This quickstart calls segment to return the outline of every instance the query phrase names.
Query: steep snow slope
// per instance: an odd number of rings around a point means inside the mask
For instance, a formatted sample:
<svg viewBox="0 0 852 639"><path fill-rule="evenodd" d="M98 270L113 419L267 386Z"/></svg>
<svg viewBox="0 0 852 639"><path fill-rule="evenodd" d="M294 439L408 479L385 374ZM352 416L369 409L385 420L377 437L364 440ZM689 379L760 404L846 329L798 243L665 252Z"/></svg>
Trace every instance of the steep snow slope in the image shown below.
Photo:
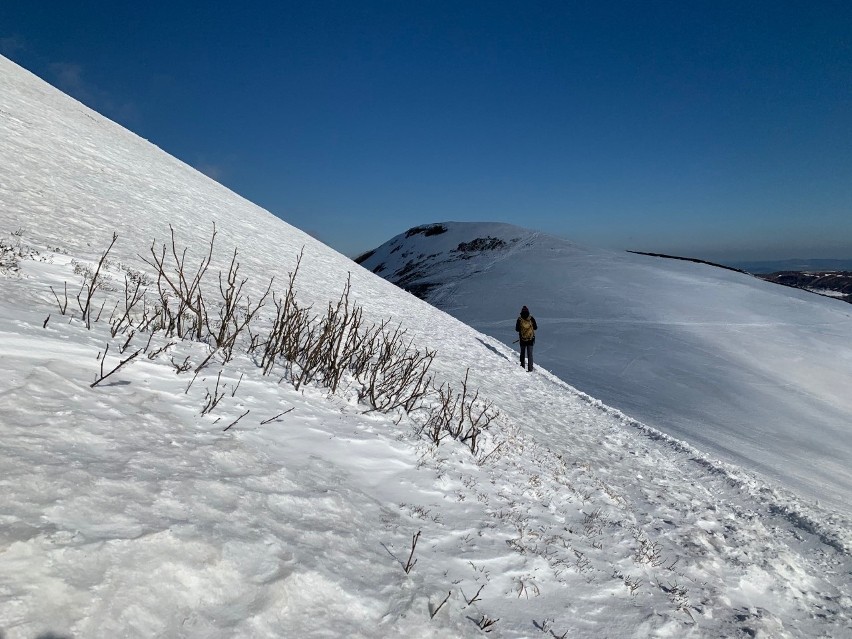
<svg viewBox="0 0 852 639"><path fill-rule="evenodd" d="M593 637L843 636L852 633L849 523L623 416L546 373L529 376L513 363L512 350L391 285L0 58L0 496L0 633L4 638L63 637L475 637L486 624L496 637L554 636ZM295 391L284 369L265 377L244 350L226 363L219 357L195 379L180 370L185 357L197 364L209 352L206 345L186 339L170 346L161 334L111 335L106 319L87 328L74 310L81 275L94 268L115 231L120 236L104 268L114 290L103 290L97 300L123 302L123 277L151 272L138 256L168 240L170 224L193 265L205 254L214 221L218 234L206 291L217 289L216 270L226 267L235 246L253 300L273 275L281 287L305 247L296 287L299 300L320 309L338 296L351 270L353 295L370 318L400 320L418 345L436 349L436 380L457 385L470 369L470 384L502 411L476 455L451 439L434 448L417 431L426 413L385 415L366 410L351 379L335 395L313 384ZM98 386L89 385L134 349L145 351ZM53 290L62 298L68 281L72 317L60 315ZM212 393L221 399L215 410L201 414ZM413 570L403 571L418 531Z"/></svg>
<svg viewBox="0 0 852 639"><path fill-rule="evenodd" d="M373 252L362 264L387 278L426 295L427 300L470 325L508 344L515 338L514 322L521 305L528 305L540 324L535 355L538 363L579 388L645 422L733 462L752 468L802 493L851 512L852 497L852 312L848 305L768 283L743 274L701 264L583 248L561 239L502 224L447 223L445 234L434 228L397 236Z"/></svg>

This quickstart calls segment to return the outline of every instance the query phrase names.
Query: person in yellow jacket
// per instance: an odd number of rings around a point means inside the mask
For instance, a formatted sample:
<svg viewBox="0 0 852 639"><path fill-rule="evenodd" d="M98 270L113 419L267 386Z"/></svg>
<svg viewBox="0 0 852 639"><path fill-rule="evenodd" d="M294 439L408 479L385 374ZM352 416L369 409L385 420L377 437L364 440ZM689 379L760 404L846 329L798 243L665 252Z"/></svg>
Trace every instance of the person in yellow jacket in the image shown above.
<svg viewBox="0 0 852 639"><path fill-rule="evenodd" d="M523 306L519 316L516 321L515 331L519 333L520 349L520 363L522 367L528 366L527 370L533 372L533 347L535 340L535 332L537 329L537 324L535 319L530 313L527 306Z"/></svg>

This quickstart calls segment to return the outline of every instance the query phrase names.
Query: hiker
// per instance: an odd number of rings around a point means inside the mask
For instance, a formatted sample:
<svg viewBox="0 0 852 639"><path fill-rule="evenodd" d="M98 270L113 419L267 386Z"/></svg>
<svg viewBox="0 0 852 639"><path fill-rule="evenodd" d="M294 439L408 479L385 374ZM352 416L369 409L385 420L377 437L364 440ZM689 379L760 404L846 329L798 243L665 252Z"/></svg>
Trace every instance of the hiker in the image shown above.
<svg viewBox="0 0 852 639"><path fill-rule="evenodd" d="M535 319L530 313L527 306L523 306L516 322L515 330L519 333L520 349L520 363L522 367L528 366L528 372L533 372L533 347L535 340L535 330L537 330L537 324Z"/></svg>

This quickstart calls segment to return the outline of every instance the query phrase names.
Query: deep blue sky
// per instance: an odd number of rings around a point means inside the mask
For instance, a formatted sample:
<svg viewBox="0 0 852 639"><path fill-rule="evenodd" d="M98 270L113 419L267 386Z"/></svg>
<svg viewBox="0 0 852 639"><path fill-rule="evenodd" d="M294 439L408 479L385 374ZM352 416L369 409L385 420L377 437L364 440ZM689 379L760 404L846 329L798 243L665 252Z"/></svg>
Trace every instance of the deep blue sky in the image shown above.
<svg viewBox="0 0 852 639"><path fill-rule="evenodd" d="M128 2L5 0L0 5L0 53L288 221L350 256L373 247L413 225L442 220L504 221L556 234L587 245L665 252L722 260L852 256L852 2L845 0L562 2L434 1Z"/></svg>

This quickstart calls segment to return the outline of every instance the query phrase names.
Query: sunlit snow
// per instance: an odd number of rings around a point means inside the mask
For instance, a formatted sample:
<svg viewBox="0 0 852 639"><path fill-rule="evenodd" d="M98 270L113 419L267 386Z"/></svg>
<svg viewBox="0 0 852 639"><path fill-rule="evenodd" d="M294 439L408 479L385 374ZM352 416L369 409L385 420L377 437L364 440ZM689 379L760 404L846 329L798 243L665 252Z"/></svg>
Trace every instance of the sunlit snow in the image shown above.
<svg viewBox="0 0 852 639"><path fill-rule="evenodd" d="M579 391L545 370L530 375L519 368L512 349L405 293L0 57L0 436L0 635L5 639L48 637L479 637L638 637L840 637L852 634L849 555L852 539L848 519L643 424ZM186 356L197 362L210 352L207 344L186 340L169 346L163 336L112 334L105 318L86 329L75 298L83 274L95 267L115 232L119 237L104 270L114 286L98 295L106 314L123 296L125 275L149 271L141 257L169 240L169 225L193 264L204 256L215 221L217 233L208 291L237 248L247 292L256 300L271 278L283 288L301 250L305 249L295 287L299 300L320 310L339 296L351 271L352 294L370 320L400 322L417 345L436 350L435 382L458 385L464 377L501 412L476 455L453 439L434 447L417 430L423 415L368 411L351 383L333 394L316 384L295 391L285 374L265 376L244 351L225 364L219 355L195 380L180 368ZM134 348L146 351L93 388L91 384ZM504 297L511 308L523 297L523 282L507 278ZM201 412L216 387L227 389L214 411ZM606 291L605 262L587 284ZM70 301L65 316L59 310L67 282ZM556 322L546 312L537 314L543 327ZM537 355L542 363L555 356L543 346Z"/></svg>
<svg viewBox="0 0 852 639"><path fill-rule="evenodd" d="M745 466L813 500L818 500L852 515L852 305L710 265L581 247L568 241L508 225L447 222L445 233L400 235L377 249L362 265L395 281L402 270L410 287L429 283L428 300L461 320L509 345L516 336L513 323L522 304L528 305L539 323L536 353L538 363L579 388L642 421L727 460ZM504 241L503 249L459 252L458 245L489 236Z"/></svg>

